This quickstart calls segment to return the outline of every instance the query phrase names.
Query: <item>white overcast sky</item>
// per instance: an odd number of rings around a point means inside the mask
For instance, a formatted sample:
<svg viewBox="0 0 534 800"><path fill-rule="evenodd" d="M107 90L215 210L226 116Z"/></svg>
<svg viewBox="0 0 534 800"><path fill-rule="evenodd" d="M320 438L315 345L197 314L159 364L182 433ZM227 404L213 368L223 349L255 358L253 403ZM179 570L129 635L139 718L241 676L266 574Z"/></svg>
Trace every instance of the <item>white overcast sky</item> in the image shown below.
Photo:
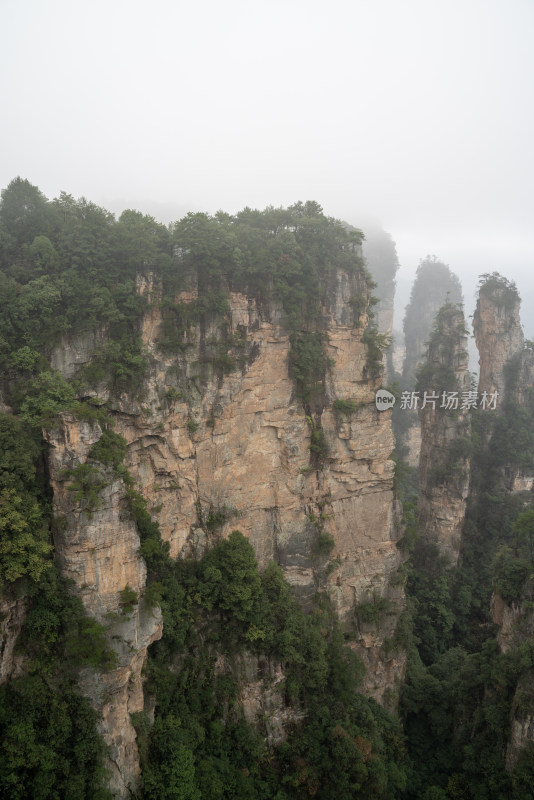
<svg viewBox="0 0 534 800"><path fill-rule="evenodd" d="M246 0L143 0L0 0L0 187L17 175L30 179L51 199L62 190L85 197L116 212L131 206L167 222L191 210L237 210L247 205L260 208L310 199L320 202L326 213L362 225L366 215L379 219L396 241L404 277L413 274L420 258L433 252L461 276L468 296L478 273L497 270L516 280L525 300L534 295L534 0Z"/></svg>

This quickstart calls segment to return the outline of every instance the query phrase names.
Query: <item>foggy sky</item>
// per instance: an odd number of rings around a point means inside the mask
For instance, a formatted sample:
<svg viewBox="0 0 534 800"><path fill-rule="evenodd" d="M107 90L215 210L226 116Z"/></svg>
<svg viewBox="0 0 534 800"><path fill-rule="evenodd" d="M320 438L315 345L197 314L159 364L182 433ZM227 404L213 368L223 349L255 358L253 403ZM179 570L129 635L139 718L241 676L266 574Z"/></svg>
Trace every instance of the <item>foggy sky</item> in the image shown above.
<svg viewBox="0 0 534 800"><path fill-rule="evenodd" d="M316 199L327 213L358 225L365 216L376 216L396 241L404 275L413 273L420 259L433 252L462 277L468 295L478 273L497 270L516 280L523 296L534 295L534 165L533 160L534 0L297 0L245 1L123 0L0 0L0 79L2 115L0 126L0 185L3 189L16 174L28 179L52 199L62 190L87 198L115 212L131 206L167 222L191 210L237 210L245 206L287 205L298 200Z"/></svg>

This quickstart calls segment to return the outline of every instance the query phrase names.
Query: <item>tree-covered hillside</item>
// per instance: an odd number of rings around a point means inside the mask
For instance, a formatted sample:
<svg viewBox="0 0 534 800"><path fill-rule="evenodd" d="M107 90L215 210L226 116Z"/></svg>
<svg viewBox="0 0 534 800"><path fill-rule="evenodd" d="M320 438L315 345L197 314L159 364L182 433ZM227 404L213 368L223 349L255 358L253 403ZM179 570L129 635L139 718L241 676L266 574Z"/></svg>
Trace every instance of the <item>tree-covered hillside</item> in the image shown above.
<svg viewBox="0 0 534 800"><path fill-rule="evenodd" d="M325 216L317 203L298 203L289 209L245 210L234 216L191 214L168 228L137 212L125 210L118 220L104 209L65 194L50 202L26 180L16 179L3 191L0 209L0 362L2 367L0 433L2 438L0 575L3 601L9 606L21 599L27 613L16 645L20 668L2 687L0 772L6 797L108 798L96 715L77 689L80 669L111 670L116 660L106 628L89 618L54 562L54 540L65 521L52 518L46 445L41 434L62 411L99 425L103 434L90 451L88 463L77 465L65 476L74 499L88 516L99 507L99 493L110 477L123 481L127 491L128 513L137 524L148 575L144 606L162 605L165 637L151 649L146 691L157 699L154 725L144 713L134 715L143 766L142 791L144 797L354 797L396 797L404 785L403 738L399 723L358 691L363 667L347 645L326 596L318 592L312 613L304 615L275 564L259 573L250 544L237 531L199 560L173 561L124 464L125 441L113 431L113 401L122 394L138 392L149 361L140 337L140 322L148 302L136 290L137 275L153 274L161 287L162 334L157 346L169 354L187 349L190 330L213 315L225 321L229 291L247 291L266 312L274 302L282 309L291 344L289 368L299 400L312 420L321 412L326 371L324 305L337 269L359 277L362 292L351 299L354 326L366 325L371 283L360 256L361 233ZM286 743L267 744L258 728L247 723L236 697L239 685L238 663L260 659L283 666L282 704L294 709L295 725ZM51 367L56 346L88 332L101 332L91 360L69 378ZM207 355L222 374L235 368L242 344L225 334ZM383 343L371 321L365 331L369 371L378 371ZM141 600L128 587L121 592L120 613L128 615ZM312 458L319 459L323 446L319 424L312 422ZM186 305L175 301L178 293L191 289L195 299ZM104 403L94 397L94 386L104 387L111 401ZM224 673L214 669L222 656L229 665ZM316 547L331 547L325 534ZM217 527L216 515L205 524Z"/></svg>
<svg viewBox="0 0 534 800"><path fill-rule="evenodd" d="M514 764L505 762L512 721L531 709L534 649L526 621L532 608L534 506L531 492L513 493L502 484L507 469L534 469L532 388L495 413L473 413L468 451L472 459L472 489L458 567L452 570L435 548L419 538L413 482L402 488L402 463L397 468L397 488L404 504L402 545L411 556L395 578L408 587L409 605L386 647L391 653L408 652L408 666L397 717L360 693L363 666L351 647L355 632L341 626L326 594L319 590L305 614L274 561L259 571L250 542L237 530L200 556L174 560L125 464L126 442L113 428L118 399L139 393L151 359L142 342L140 325L150 300L137 289L138 275L154 277L162 323L158 347L169 357L190 348L194 329L213 317L220 321L220 338L206 344L202 355L219 378L245 365L247 343L226 325L230 291L246 291L267 314L274 304L280 310L291 344L287 367L297 400L311 424L310 471L318 470L326 451L319 420L325 403L325 376L332 367L327 355L326 304L337 269L357 278L362 291L350 297L350 323L362 338L369 382L379 381L387 339L379 334L369 313L373 285L360 255L362 233L326 216L316 202L297 203L286 209L244 210L236 214L190 214L168 228L132 209L116 217L90 202L64 194L51 201L27 181L17 178L3 191L0 206L0 596L3 610L18 608L22 621L9 677L0 687L0 797L81 800L110 798L103 766L106 749L98 731L98 716L80 690L80 673L113 671L117 662L109 625L95 622L62 575L53 550L66 522L53 516L47 445L42 434L62 411L100 427L101 436L88 450L87 460L63 476L73 499L88 517L99 507L101 489L112 480L122 482L126 499L121 513L136 525L149 577L142 597L128 587L121 591L118 617L126 618L138 605L163 612L163 637L149 648L145 687L146 710L133 712L142 770L139 794L148 800L215 798L442 800L526 800L534 795L534 753L527 747ZM262 674L285 717L287 738L273 736L269 709L253 724L246 716L241 692L252 663ZM505 602L520 607L526 630L521 644L500 653L489 609L494 589ZM94 334L92 358L67 376L51 365L57 345L84 333ZM316 534L316 558L332 547L329 537L310 513ZM358 609L370 625L379 623L382 597ZM228 510L223 504L202 520L207 531L216 532ZM358 412L350 400L337 400L337 417ZM521 372L511 364L508 378L517 387ZM442 271L445 284L456 286L453 276ZM190 295L187 303L176 300L182 291Z"/></svg>

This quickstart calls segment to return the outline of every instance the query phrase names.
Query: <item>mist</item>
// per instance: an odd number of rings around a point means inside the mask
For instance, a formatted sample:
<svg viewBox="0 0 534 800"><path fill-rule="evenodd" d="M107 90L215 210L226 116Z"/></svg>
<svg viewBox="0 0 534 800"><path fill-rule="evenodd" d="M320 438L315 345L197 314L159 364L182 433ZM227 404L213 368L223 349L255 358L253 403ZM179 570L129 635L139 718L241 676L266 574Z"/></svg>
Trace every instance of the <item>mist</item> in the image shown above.
<svg viewBox="0 0 534 800"><path fill-rule="evenodd" d="M190 210L235 211L245 206L287 205L299 200L316 199L328 214L358 225L367 216L377 217L396 242L401 266L400 279L411 279L420 259L433 252L461 277L468 307L480 272L499 271L516 281L528 313L523 315L527 336L533 332L534 186L532 97L534 93L534 5L528 0L473 0L466 2L335 0L327 5L311 0L252 4L234 0L194 4L164 0L82 4L65 0L1 0L0 51L2 102L0 184L3 188L17 175L28 179L51 198L63 191L85 197L117 213L130 206L168 223Z"/></svg>

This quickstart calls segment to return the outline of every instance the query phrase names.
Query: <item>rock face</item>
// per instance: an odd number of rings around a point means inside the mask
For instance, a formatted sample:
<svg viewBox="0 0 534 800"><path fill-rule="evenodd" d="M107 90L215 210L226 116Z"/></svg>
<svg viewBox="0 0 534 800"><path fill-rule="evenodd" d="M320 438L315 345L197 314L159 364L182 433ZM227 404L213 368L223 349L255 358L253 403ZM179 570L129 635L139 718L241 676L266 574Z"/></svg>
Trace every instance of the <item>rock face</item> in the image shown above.
<svg viewBox="0 0 534 800"><path fill-rule="evenodd" d="M411 392L415 389L417 372L424 361L427 347L438 312L443 305L449 302L453 304L462 302L461 284L455 274L444 264L438 261L435 256L428 256L419 265L403 321L404 341L404 360L402 370L401 389ZM417 467L419 463L421 441L420 424L416 413L404 410L402 423L395 427L397 446L410 466Z"/></svg>
<svg viewBox="0 0 534 800"><path fill-rule="evenodd" d="M145 340L152 357L152 371L143 403L151 414L121 414L118 429L130 443L128 465L146 497L153 498L163 537L169 541L173 557L204 547L210 518L219 515L216 535L227 536L236 527L250 538L261 568L274 558L304 603L323 585L329 591L340 617L349 627L354 621L354 607L374 596L389 596L402 605L403 591L389 587L389 578L400 564L393 483L391 413L376 410L373 396L380 380L367 378L366 349L361 340L363 329L354 327L349 298L366 290L353 277L339 272L328 308L322 309L328 336L327 353L333 364L324 386L328 403L319 420L329 449L322 470L310 467L311 428L288 373L290 341L278 308L260 311L250 298L233 292L230 298L230 331L246 331L250 357L245 368L220 377L208 368L200 388L197 375L202 342L200 329L194 347L179 359L163 359L157 348L158 327L157 310L153 310L145 327ZM327 533L334 539L328 577L323 572L324 557L316 553L319 535ZM383 637L379 634L362 638L357 649L369 665L369 653L380 647ZM358 409L347 416L334 411L331 405L335 398L351 399ZM161 403L176 379L185 399L169 404ZM376 697L380 698L391 682L367 677ZM217 328L205 330L205 338L217 336Z"/></svg>
<svg viewBox="0 0 534 800"><path fill-rule="evenodd" d="M365 239L363 245L363 253L368 269L377 285L374 291L379 301L374 310L376 324L381 333L392 334L393 326L395 286L395 278L399 265L395 244L388 233L374 225L365 226Z"/></svg>
<svg viewBox="0 0 534 800"><path fill-rule="evenodd" d="M146 568L138 553L140 542L135 523L130 517L125 501L126 490L122 481L109 479L108 485L100 491L98 508L87 510L77 500L64 471L86 462L90 448L100 437L102 432L98 424L81 421L69 415L62 415L60 426L46 433L50 445L49 460L50 477L54 492L54 513L63 522L56 526L55 543L56 559L63 574L71 579L88 612L100 622L109 626L109 639L117 655L117 667L105 674L85 669L80 680L80 688L91 700L102 716L100 730L109 749L110 787L115 798L129 798L136 788L140 774L135 732L129 714L143 709L141 673L148 646L162 634L160 610L151 611L143 608L141 600L146 578ZM140 601L132 613L124 614L120 606L120 593L128 586L135 591Z"/></svg>
<svg viewBox="0 0 534 800"><path fill-rule="evenodd" d="M479 355L480 374L479 379L479 391L498 392L500 404L506 396L506 380L505 367L515 357L520 356L524 346L524 338L520 320L520 299L515 290L502 284L495 284L490 281L481 287L473 322L474 333Z"/></svg>
<svg viewBox="0 0 534 800"><path fill-rule="evenodd" d="M516 407L527 409L531 401L531 393L534 382L534 351L525 345L519 314L520 300L514 285L499 276L490 276L481 288L473 323L479 355L480 373L479 392L498 392L497 413L515 413ZM524 642L532 642L534 635L534 614L532 610L534 598L534 587L531 580L526 580L520 599L508 604L496 591L493 595L491 609L492 621L500 627L497 639L502 653L519 648ZM524 669L519 678L512 706L510 735L506 755L506 766L510 771L514 768L520 753L527 743L534 742L534 670ZM515 493L531 492L534 478L514 463L503 466L499 480L502 489Z"/></svg>
<svg viewBox="0 0 534 800"><path fill-rule="evenodd" d="M328 591L345 627L354 631L357 605L385 597L389 610L379 627L360 628L359 640L353 645L368 667L364 690L382 702L402 679L405 657L386 654L381 644L393 634L404 600L403 581L390 582L400 563L398 514L393 488L391 411L378 412L373 398L381 376L372 377L362 327L354 327L351 297L368 292L361 278L338 271L326 306L322 309L327 355L332 365L324 379L324 408L312 418L306 415L288 373L290 337L279 307L261 308L245 294L230 293L224 336L239 344L230 352L236 359L224 368L210 355L223 335L220 319L205 320L188 332L187 347L177 354L163 354L157 345L163 325L158 288L151 275L139 278L138 289L150 303L142 323L142 335L149 361L149 374L136 392L112 401L115 430L127 440L126 466L147 501L174 558L191 553L201 555L212 542L238 528L250 539L261 567L275 559L304 605L308 604L318 588ZM120 799L135 787L139 771L134 733L128 714L143 708L140 673L148 645L162 634L159 617L139 609L127 618L120 614L120 591L128 586L142 597L146 576L136 528L127 511L123 482L111 478L100 494L100 507L90 512L76 502L62 471L85 463L91 446L102 435L99 426L64 415L61 426L49 433L51 474L56 512L66 521L56 538L57 558L65 575L72 577L87 609L102 621L111 613L119 616L113 626L120 666L107 675L83 674L82 687L102 713L102 731L111 748L113 792ZM251 720L262 706L274 720L266 735L274 741L281 737L285 721L274 670L271 696L266 698L249 669L242 702ZM56 366L68 375L78 359L76 347L56 356ZM326 445L320 463L310 450L312 435L320 428ZM349 413L333 410L335 399L351 400ZM194 289L177 296L176 303L188 304L197 297ZM109 399L106 389L100 389L100 399Z"/></svg>
<svg viewBox="0 0 534 800"><path fill-rule="evenodd" d="M520 320L520 299L514 285L500 277L492 276L481 287L473 322L475 337L479 353L480 374L478 390L480 397L485 392L489 395L497 392L496 405L497 410L502 409L509 402L525 408L529 406L534 380L534 349L525 341ZM503 486L508 491L516 493L531 490L534 484L534 475L527 473L516 465L504 465L502 480Z"/></svg>
<svg viewBox="0 0 534 800"><path fill-rule="evenodd" d="M423 369L418 387L422 405L419 410L421 429L421 447L419 471L420 488L419 515L423 535L438 546L441 552L449 558L452 564L457 563L469 487L469 459L465 444L470 433L469 411L462 407L462 393L470 390L470 375L468 369L467 337L463 312L458 306L446 305L438 313L435 331L429 343L426 365ZM428 398L435 398L425 403L425 391Z"/></svg>
<svg viewBox="0 0 534 800"><path fill-rule="evenodd" d="M281 664L266 658L259 658L251 653L243 653L230 665L224 656L219 655L215 667L216 674L228 674L235 678L240 688L238 701L247 722L258 727L261 731L268 745L277 745L286 739L288 727L303 721L305 713L285 704L284 685L285 675Z"/></svg>
<svg viewBox="0 0 534 800"><path fill-rule="evenodd" d="M0 684L18 676L21 672L22 666L22 660L20 656L16 656L14 652L15 645L25 620L29 602L28 597L11 597L9 593L4 593L0 601Z"/></svg>
<svg viewBox="0 0 534 800"><path fill-rule="evenodd" d="M389 234L377 227L372 225L365 227L365 240L363 244L363 253L368 269L376 283L374 293L379 300L373 311L376 325L380 333L391 336L393 332L394 306L396 283L395 278L399 265L395 244ZM386 356L386 373L388 380L392 378L394 372L393 355L391 347Z"/></svg>
<svg viewBox="0 0 534 800"><path fill-rule="evenodd" d="M412 390L417 369L424 359L428 342L439 310L446 303L456 304L462 302L461 285L456 275L452 273L448 266L437 260L435 256L428 256L419 265L403 324L406 351L403 369L403 387Z"/></svg>
<svg viewBox="0 0 534 800"><path fill-rule="evenodd" d="M499 626L498 642L502 652L507 652L528 641L532 642L534 635L534 613L532 609L534 597L534 587L529 580L524 588L522 599L518 603L507 604L497 592L493 594L491 612L493 622ZM528 742L534 742L534 669L524 670L519 679L512 708L510 737L508 743L506 755L506 765L509 770L513 769L522 750Z"/></svg>

